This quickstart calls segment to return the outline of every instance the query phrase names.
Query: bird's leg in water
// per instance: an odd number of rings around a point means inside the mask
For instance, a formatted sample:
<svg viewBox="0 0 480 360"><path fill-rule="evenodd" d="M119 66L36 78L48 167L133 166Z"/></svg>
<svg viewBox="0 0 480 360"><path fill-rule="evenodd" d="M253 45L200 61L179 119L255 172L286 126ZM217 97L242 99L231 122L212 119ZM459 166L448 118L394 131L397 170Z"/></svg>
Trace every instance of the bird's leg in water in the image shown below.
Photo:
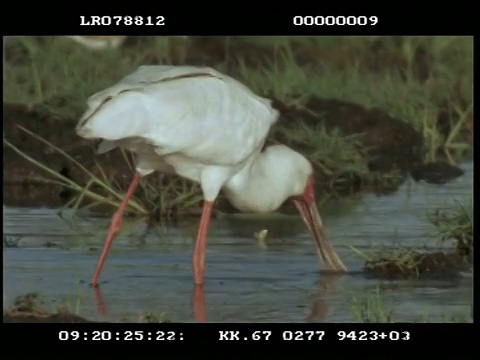
<svg viewBox="0 0 480 360"><path fill-rule="evenodd" d="M194 248L192 258L192 262L194 282L195 285L203 285L204 269L205 257L206 241L208 228L210 221L213 202L205 200L204 203L199 227L197 237Z"/></svg>
<svg viewBox="0 0 480 360"><path fill-rule="evenodd" d="M105 302L103 296L101 292L100 287L93 287L94 300L95 302L97 311L100 315L105 316L107 312Z"/></svg>
<svg viewBox="0 0 480 360"><path fill-rule="evenodd" d="M204 293L203 289L203 285L194 285L194 287L192 299L192 304L194 317L197 322L207 322L205 310Z"/></svg>
<svg viewBox="0 0 480 360"><path fill-rule="evenodd" d="M127 191L123 200L118 209L112 217L110 225L107 234L102 252L91 282L92 286L98 286L98 281L102 268L111 246L114 238L120 230L122 222L122 218L127 204L129 200L133 194L141 178L140 174L136 173Z"/></svg>

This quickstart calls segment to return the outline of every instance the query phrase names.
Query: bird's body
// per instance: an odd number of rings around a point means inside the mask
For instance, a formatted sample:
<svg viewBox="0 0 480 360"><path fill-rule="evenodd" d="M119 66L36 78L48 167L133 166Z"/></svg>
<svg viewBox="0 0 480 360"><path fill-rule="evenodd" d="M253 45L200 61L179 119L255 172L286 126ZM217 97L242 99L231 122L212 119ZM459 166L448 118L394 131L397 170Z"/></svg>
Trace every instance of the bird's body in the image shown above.
<svg viewBox="0 0 480 360"><path fill-rule="evenodd" d="M241 211L256 212L267 212L275 210L288 198L293 199L313 236L320 256L329 268L336 270L345 270L344 266L329 243L322 229L322 223L313 198L312 166L304 156L283 145L274 145L262 150L270 128L278 120L279 112L272 107L270 100L256 95L248 88L234 79L210 68L185 66L142 66L113 86L90 97L87 111L77 125L76 131L83 138L103 138L99 148L100 154L119 146L136 154L136 176L127 193L126 199L114 216L107 241L93 280L95 285L106 254L119 225L127 201L141 177L156 171L173 173L191 180L200 183L205 201L193 257L194 278L197 285L203 283L203 267L206 236L212 204L222 189L231 203Z"/></svg>
<svg viewBox="0 0 480 360"><path fill-rule="evenodd" d="M269 100L257 96L239 82L210 68L162 66L142 66L137 71L123 79L115 85L90 97L88 102L89 108L77 128L77 133L86 138L100 138L104 139L99 148L99 152L105 152L119 146L136 153L136 170L144 176L156 171L172 171L181 176L200 183L207 200L214 200L223 184L243 167L252 158L259 153L271 126L278 119L278 111L271 107Z"/></svg>

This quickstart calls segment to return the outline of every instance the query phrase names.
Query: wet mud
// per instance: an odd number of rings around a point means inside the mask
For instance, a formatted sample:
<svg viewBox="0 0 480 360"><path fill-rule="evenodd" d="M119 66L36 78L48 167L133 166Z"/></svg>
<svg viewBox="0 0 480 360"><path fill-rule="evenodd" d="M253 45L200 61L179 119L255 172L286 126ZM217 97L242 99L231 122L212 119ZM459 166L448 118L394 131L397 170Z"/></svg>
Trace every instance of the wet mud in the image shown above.
<svg viewBox="0 0 480 360"><path fill-rule="evenodd" d="M95 321L91 321L77 315L67 312L61 312L53 314L39 314L28 312L24 312L12 310L4 312L3 317L3 322L6 323L95 323Z"/></svg>
<svg viewBox="0 0 480 360"><path fill-rule="evenodd" d="M54 313L47 312L44 308L42 300L38 293L29 293L18 297L17 297L12 308L3 312L3 322L6 323L91 323L96 321L91 321L70 312L64 309L60 309Z"/></svg>
<svg viewBox="0 0 480 360"><path fill-rule="evenodd" d="M369 170L373 172L389 172L397 169L407 171L411 169L414 164L419 164L422 160L423 136L410 125L398 119L392 118L385 112L379 109L368 109L360 105L334 99L323 99L314 97L308 100L305 105L305 110L285 106L276 99L273 104L282 112L282 126L289 128L294 128L300 120L313 130L320 131L321 127L325 127L330 132L338 130L344 135L350 135L361 134L362 147L367 149L369 161ZM286 142L287 139L279 138L279 142ZM308 149L304 149L308 155Z"/></svg>
<svg viewBox="0 0 480 360"><path fill-rule="evenodd" d="M437 184L443 184L464 174L463 170L457 167L451 165L445 162L440 161L436 162L433 162L414 167L411 171L411 175L414 180L418 181L423 180L428 183Z"/></svg>
<svg viewBox="0 0 480 360"><path fill-rule="evenodd" d="M427 253L415 252L407 252L389 257L381 258L366 262L363 270L368 274L378 278L391 279L415 278L428 276L437 277L451 276L457 274L462 271L468 271L472 263L472 257L470 253L456 249L455 251L449 252L431 252Z"/></svg>

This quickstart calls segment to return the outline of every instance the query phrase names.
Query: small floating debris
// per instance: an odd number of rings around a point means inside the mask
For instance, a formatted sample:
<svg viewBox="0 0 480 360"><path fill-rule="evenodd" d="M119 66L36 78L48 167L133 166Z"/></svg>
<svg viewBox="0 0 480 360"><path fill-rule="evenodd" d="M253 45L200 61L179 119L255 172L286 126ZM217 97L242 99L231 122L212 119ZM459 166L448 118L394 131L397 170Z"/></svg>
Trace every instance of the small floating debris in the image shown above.
<svg viewBox="0 0 480 360"><path fill-rule="evenodd" d="M268 230L267 229L263 229L263 230L254 233L254 238L255 238L258 245L263 249L267 249L266 239L268 234Z"/></svg>
<svg viewBox="0 0 480 360"><path fill-rule="evenodd" d="M19 236L13 236L3 234L3 241L4 247L9 248L14 248L18 247L21 237Z"/></svg>

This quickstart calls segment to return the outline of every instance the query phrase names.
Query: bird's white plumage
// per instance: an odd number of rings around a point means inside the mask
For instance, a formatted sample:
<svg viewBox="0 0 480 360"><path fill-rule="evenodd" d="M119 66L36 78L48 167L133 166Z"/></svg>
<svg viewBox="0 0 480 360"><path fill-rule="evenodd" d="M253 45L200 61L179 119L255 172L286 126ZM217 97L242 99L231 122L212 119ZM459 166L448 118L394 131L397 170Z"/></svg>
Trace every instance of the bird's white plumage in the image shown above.
<svg viewBox="0 0 480 360"><path fill-rule="evenodd" d="M173 172L201 183L206 198L216 197L223 183L237 172L252 155L259 152L268 134L270 128L280 115L270 104L270 100L256 95L248 88L234 79L208 67L178 66L142 66L111 87L92 95L88 100L88 108L75 129L79 135L86 138L104 138L99 148L101 153L119 146L137 153L137 169L143 176L156 170Z"/></svg>
<svg viewBox="0 0 480 360"><path fill-rule="evenodd" d="M235 165L243 160L263 143L272 124L277 120L278 112L270 106L270 100L258 96L239 82L210 68L200 68L188 66L142 66L136 71L113 86L90 97L88 101L89 108L80 121L80 131L82 136L100 138L113 141L128 138L139 137L155 147L156 152L161 155L180 153L205 164L226 165Z"/></svg>

